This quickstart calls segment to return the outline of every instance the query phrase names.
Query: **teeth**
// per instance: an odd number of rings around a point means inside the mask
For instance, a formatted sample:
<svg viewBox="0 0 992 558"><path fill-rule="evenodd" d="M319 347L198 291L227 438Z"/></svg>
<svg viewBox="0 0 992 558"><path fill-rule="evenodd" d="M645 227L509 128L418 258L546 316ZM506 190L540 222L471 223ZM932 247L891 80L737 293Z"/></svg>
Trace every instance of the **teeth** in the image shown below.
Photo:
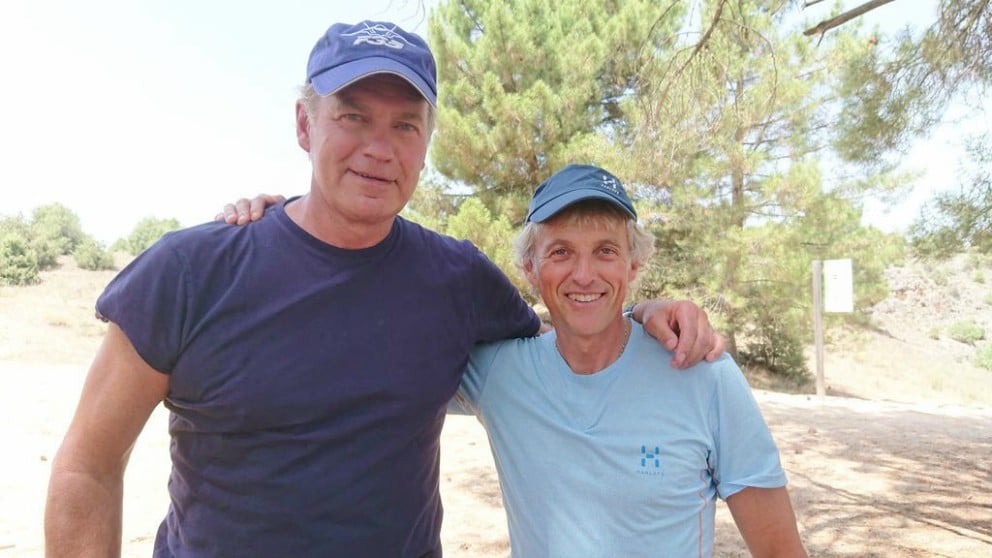
<svg viewBox="0 0 992 558"><path fill-rule="evenodd" d="M578 302L590 302L598 299L601 296L598 294L572 294L568 297Z"/></svg>

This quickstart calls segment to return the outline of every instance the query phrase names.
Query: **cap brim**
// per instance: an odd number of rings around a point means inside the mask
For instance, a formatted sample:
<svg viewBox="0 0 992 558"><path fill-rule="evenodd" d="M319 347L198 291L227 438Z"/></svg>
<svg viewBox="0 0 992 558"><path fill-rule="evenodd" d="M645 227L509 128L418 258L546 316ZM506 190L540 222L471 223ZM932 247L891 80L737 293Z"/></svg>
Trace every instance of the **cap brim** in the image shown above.
<svg viewBox="0 0 992 558"><path fill-rule="evenodd" d="M413 70L405 65L385 57L369 57L343 64L327 70L311 78L311 82L316 92L321 96L325 96L333 94L347 86L369 76L383 73L395 75L404 79L417 89L421 94L431 105L436 107L436 95L424 80Z"/></svg>
<svg viewBox="0 0 992 558"><path fill-rule="evenodd" d="M583 189L572 190L547 201L529 212L526 221L537 222L544 222L574 203L590 199L600 199L611 203L621 209L633 218L637 218L636 213L618 198L599 188L581 188Z"/></svg>

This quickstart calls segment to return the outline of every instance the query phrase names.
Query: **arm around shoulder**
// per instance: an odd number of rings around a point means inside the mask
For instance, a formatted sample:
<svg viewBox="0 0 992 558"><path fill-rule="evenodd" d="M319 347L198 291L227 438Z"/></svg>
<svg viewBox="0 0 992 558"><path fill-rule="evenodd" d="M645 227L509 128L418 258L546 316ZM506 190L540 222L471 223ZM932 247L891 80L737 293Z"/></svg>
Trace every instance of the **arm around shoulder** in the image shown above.
<svg viewBox="0 0 992 558"><path fill-rule="evenodd" d="M777 488L764 488L748 487L727 498L727 505L752 556L756 558L808 558L800 538L792 505L787 490L784 486Z"/></svg>
<svg viewBox="0 0 992 558"><path fill-rule="evenodd" d="M121 544L123 477L131 449L151 413L168 392L168 376L153 369L139 356L122 330L116 324L111 324L87 376L76 411L62 444L53 460L45 513L46 556L50 558L66 556L119 556Z"/></svg>

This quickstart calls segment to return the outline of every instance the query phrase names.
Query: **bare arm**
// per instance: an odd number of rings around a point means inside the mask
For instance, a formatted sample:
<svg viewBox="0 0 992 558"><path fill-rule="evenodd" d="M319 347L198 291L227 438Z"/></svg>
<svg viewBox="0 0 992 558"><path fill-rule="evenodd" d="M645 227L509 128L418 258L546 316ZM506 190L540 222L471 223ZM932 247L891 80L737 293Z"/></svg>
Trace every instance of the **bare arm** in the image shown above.
<svg viewBox="0 0 992 558"><path fill-rule="evenodd" d="M761 488L747 487L727 499L728 507L749 550L754 558L807 558L807 554L800 539L791 502L786 488Z"/></svg>
<svg viewBox="0 0 992 558"><path fill-rule="evenodd" d="M686 368L695 364L704 358L708 361L713 361L725 351L726 340L711 327L706 312L693 302L686 300L677 301L667 300L653 300L639 303L634 307L633 318L645 326L645 330L654 337L667 348L675 353L671 364L678 368Z"/></svg>
<svg viewBox="0 0 992 558"><path fill-rule="evenodd" d="M123 476L131 450L141 430L155 407L168 393L168 376L153 369L138 355L121 329L111 324L87 376L79 403L64 440L53 461L45 513L46 557L96 557L119 556L121 551Z"/></svg>

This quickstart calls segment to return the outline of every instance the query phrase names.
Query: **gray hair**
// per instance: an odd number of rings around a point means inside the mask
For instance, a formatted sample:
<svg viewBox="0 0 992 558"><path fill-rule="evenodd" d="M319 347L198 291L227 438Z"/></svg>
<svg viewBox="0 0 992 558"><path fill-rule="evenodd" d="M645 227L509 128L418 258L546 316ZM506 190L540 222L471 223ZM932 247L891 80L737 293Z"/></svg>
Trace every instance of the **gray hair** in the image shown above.
<svg viewBox="0 0 992 558"><path fill-rule="evenodd" d="M307 114L312 118L315 113L317 100L321 97L315 90L312 84L309 82L300 87L300 99L303 103L307 111ZM434 130L436 119L435 107L427 102L428 111L427 122L427 136L430 138Z"/></svg>
<svg viewBox="0 0 992 558"><path fill-rule="evenodd" d="M650 259L654 252L654 236L622 210L610 203L597 200L589 200L576 203L554 217L554 219L564 219L566 223L584 226L623 221L626 227L631 260L638 265L638 273ZM528 222L513 241L513 261L518 269L525 273L528 264L536 265L535 246L538 235L545 223Z"/></svg>

